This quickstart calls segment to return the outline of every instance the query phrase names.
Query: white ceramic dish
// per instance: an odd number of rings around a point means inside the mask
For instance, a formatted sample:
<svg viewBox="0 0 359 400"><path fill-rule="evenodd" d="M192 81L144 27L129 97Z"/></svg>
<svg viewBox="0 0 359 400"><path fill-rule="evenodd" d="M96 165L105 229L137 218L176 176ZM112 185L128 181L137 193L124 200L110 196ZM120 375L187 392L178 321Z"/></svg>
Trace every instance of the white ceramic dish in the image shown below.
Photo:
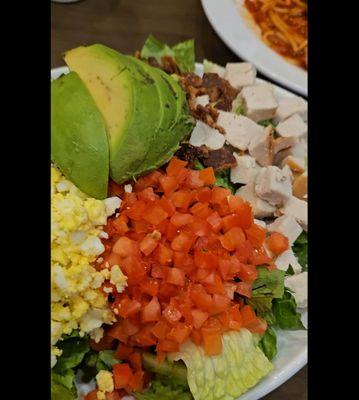
<svg viewBox="0 0 359 400"><path fill-rule="evenodd" d="M240 397L239 400L258 400L275 389L289 379L303 367L307 362L307 331L277 331L278 353L273 361L274 367L270 374L266 377L254 387ZM274 85L275 94L278 98L289 97L293 97L293 93ZM57 79L60 75L65 74L69 71L67 67L59 67L51 70L51 79ZM201 64L196 64L196 71L199 75L203 73L203 68ZM307 311L302 312L302 319L305 326L307 326ZM258 82L264 82L263 80L257 79Z"/></svg>
<svg viewBox="0 0 359 400"><path fill-rule="evenodd" d="M287 61L263 43L261 39L246 16L244 10L239 12L237 8L234 0L201 0L204 11L209 21L219 36L233 52L241 58L246 61L252 62L261 73L284 86L289 88L302 95L307 96L307 71L296 66Z"/></svg>

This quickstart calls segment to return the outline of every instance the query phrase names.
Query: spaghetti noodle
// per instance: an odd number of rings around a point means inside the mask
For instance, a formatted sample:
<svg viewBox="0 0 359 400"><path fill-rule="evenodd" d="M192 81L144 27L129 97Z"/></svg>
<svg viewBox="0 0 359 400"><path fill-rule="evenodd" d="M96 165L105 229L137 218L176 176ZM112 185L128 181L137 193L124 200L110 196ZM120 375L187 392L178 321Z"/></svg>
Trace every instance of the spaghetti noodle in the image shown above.
<svg viewBox="0 0 359 400"><path fill-rule="evenodd" d="M262 40L269 46L277 52L297 65L305 69L307 68L307 37L308 39L307 27L308 23L307 18L307 0L243 0L246 7L261 30Z"/></svg>

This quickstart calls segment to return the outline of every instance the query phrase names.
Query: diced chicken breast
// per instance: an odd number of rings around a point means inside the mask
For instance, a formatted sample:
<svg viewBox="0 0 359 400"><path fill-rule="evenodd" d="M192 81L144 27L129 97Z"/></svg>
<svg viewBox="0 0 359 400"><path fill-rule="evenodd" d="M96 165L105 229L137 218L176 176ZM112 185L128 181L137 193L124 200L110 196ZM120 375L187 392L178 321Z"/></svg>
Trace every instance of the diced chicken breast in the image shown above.
<svg viewBox="0 0 359 400"><path fill-rule="evenodd" d="M235 114L231 112L219 111L219 115L217 119L217 124L224 128L225 132L226 132L224 136L228 143L234 147L239 149L243 151L247 150L249 145L250 141L258 136L263 135L264 129L263 127L257 124L250 119L244 116Z"/></svg>
<svg viewBox="0 0 359 400"><path fill-rule="evenodd" d="M261 227L265 229L267 229L267 226L266 222L263 221L258 219L254 219L254 223Z"/></svg>
<svg viewBox="0 0 359 400"><path fill-rule="evenodd" d="M291 156L305 160L307 156L307 142L305 138L296 138L295 143L294 145L290 146L287 148L277 151L273 151L275 152L275 157L274 161L276 165L280 165L280 164L286 157ZM279 139L288 140L292 140L294 139L290 137L288 138L278 138L274 141L278 141ZM278 146L277 150L280 148Z"/></svg>
<svg viewBox="0 0 359 400"><path fill-rule="evenodd" d="M299 137L303 136L307 134L307 125L299 115L300 114L294 114L282 122L280 122L276 127L276 131L280 136L285 137Z"/></svg>
<svg viewBox="0 0 359 400"><path fill-rule="evenodd" d="M269 166L260 170L257 176L255 186L255 191L258 196L262 199L268 202L274 206L280 206L287 202L290 198L292 194L292 185L290 177L288 173L284 172L276 166Z"/></svg>
<svg viewBox="0 0 359 400"><path fill-rule="evenodd" d="M240 89L245 86L254 85L256 76L256 71L252 63L245 62L238 63L227 63L224 78L228 80L231 85L232 86L237 89Z"/></svg>
<svg viewBox="0 0 359 400"><path fill-rule="evenodd" d="M302 229L295 219L295 218L289 215L283 215L275 220L275 221L268 226L268 232L277 232L281 233L288 238L290 245L292 245L302 232Z"/></svg>
<svg viewBox="0 0 359 400"><path fill-rule="evenodd" d="M207 73L214 73L218 74L221 78L224 78L226 71L226 70L224 67L212 62L208 61L209 60L204 60L203 63L204 67L204 71Z"/></svg>
<svg viewBox="0 0 359 400"><path fill-rule="evenodd" d="M300 158L289 155L281 162L281 167L288 166L293 172L298 173L302 173L304 172L306 167L304 158Z"/></svg>
<svg viewBox="0 0 359 400"><path fill-rule="evenodd" d="M237 190L236 195L237 195L250 203L252 207L253 213L255 218L262 218L272 216L276 209L276 208L257 196L254 189L255 185L254 182L251 182L244 186L243 186Z"/></svg>
<svg viewBox="0 0 359 400"><path fill-rule="evenodd" d="M278 105L279 104L276 112L275 119L276 122L280 122L297 113L302 117L304 121L307 121L307 102L303 98L297 97L293 97L289 98L284 98L278 101Z"/></svg>
<svg viewBox="0 0 359 400"><path fill-rule="evenodd" d="M307 176L307 172L304 172L304 173L298 176L294 179L293 186L293 195L298 198L301 199L307 199L308 183Z"/></svg>
<svg viewBox="0 0 359 400"><path fill-rule="evenodd" d="M195 106L199 105L206 106L208 103L209 105L210 100L208 95L203 95L196 97L195 102Z"/></svg>
<svg viewBox="0 0 359 400"><path fill-rule="evenodd" d="M294 137L276 137L278 138L274 139L273 150L274 154L278 154L277 153L282 151L283 150L288 149L294 146L298 143L298 139Z"/></svg>
<svg viewBox="0 0 359 400"><path fill-rule="evenodd" d="M297 197L293 196L292 195L289 199L280 210L281 213L285 215L290 215L294 217L297 221L303 228L306 232L307 230L308 218L307 212L307 208L308 206L306 201L298 199Z"/></svg>
<svg viewBox="0 0 359 400"><path fill-rule="evenodd" d="M308 286L308 272L302 272L297 275L287 276L285 279L285 286L294 292L293 295L299 308L307 308Z"/></svg>
<svg viewBox="0 0 359 400"><path fill-rule="evenodd" d="M189 143L194 146L200 146L205 145L211 149L216 150L222 148L225 142L225 137L219 131L215 129L210 127L201 121L197 121L196 125L192 132Z"/></svg>
<svg viewBox="0 0 359 400"><path fill-rule="evenodd" d="M247 86L243 88L240 94L244 101L247 116L256 122L273 118L277 110L278 104L274 96L272 87L267 84L257 84L259 85Z"/></svg>
<svg viewBox="0 0 359 400"><path fill-rule="evenodd" d="M278 256L275 260L275 264L279 270L287 271L290 265L291 265L295 274L299 274L301 272L302 268L294 254L291 248L290 248Z"/></svg>
<svg viewBox="0 0 359 400"><path fill-rule="evenodd" d="M255 158L258 164L264 167L272 164L274 155L273 150L273 129L271 126L267 126L264 130L263 134L255 137L250 141L248 148L250 155Z"/></svg>
<svg viewBox="0 0 359 400"><path fill-rule="evenodd" d="M237 165L231 169L230 176L230 180L234 183L246 184L255 181L257 174L261 167L257 164L255 159L248 155L238 155L237 153L233 153L233 155L237 161Z"/></svg>
<svg viewBox="0 0 359 400"><path fill-rule="evenodd" d="M284 176L288 178L292 183L294 179L294 178L293 174L291 170L288 165L285 165L281 170Z"/></svg>

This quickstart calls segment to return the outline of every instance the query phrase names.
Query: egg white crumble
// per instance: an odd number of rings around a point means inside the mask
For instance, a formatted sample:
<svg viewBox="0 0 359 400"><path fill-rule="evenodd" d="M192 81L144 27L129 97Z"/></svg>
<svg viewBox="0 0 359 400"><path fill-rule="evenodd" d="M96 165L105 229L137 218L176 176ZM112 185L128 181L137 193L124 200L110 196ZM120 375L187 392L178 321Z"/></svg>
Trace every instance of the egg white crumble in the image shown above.
<svg viewBox="0 0 359 400"><path fill-rule="evenodd" d="M111 324L115 319L114 315L108 307L106 295L100 290L102 283L109 278L119 291L122 291L127 284L127 279L122 273L119 267L97 271L92 265L105 249L100 238L107 238L101 227L107 223L107 218L114 213L121 203L121 199L115 197L99 200L89 197L83 193L71 182L65 178L55 166L51 166L51 366L56 365L56 357L61 356L61 350L57 348L56 344L64 334L70 334L75 329L79 329L81 337L87 332L97 343L102 337L104 331L101 327L104 323Z"/></svg>

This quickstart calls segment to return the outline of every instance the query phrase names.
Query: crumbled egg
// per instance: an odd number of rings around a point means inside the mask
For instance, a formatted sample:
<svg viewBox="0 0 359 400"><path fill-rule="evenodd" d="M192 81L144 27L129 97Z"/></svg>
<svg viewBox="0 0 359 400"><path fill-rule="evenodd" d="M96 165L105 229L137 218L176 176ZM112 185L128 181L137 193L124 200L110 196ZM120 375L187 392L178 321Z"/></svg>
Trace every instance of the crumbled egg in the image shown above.
<svg viewBox="0 0 359 400"><path fill-rule="evenodd" d="M104 400L106 397L105 393L108 392L110 393L113 392L114 388L113 374L110 371L100 370L96 376L96 380L99 391L97 393L97 398L100 400Z"/></svg>
<svg viewBox="0 0 359 400"><path fill-rule="evenodd" d="M99 272L92 265L100 254L105 250L100 238L106 238L106 233L102 231L102 226L121 204L121 199L114 197L103 200L96 200L85 195L63 176L55 166L51 166L51 347L51 365L56 365L56 359L62 352L55 346L63 334L69 334L75 329L80 329L80 335L88 333L98 342L103 334L102 323L110 324L115 320L114 315L108 307L106 294L99 290L105 279L111 279L119 291L123 290L126 285L126 279L118 266L114 271L105 269Z"/></svg>

